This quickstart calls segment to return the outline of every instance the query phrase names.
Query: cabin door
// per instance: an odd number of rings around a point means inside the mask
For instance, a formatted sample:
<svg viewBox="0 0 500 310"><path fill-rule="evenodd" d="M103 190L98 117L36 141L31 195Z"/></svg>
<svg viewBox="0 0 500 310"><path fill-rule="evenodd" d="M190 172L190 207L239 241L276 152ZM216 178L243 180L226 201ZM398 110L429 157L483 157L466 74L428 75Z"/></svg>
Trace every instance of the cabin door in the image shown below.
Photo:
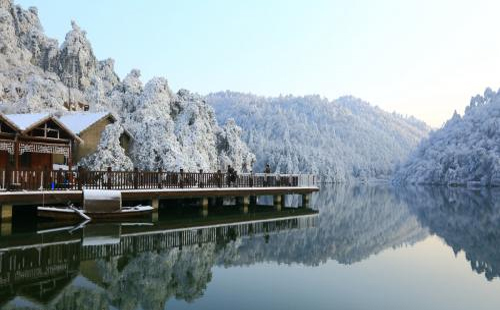
<svg viewBox="0 0 500 310"><path fill-rule="evenodd" d="M0 170L2 170L6 169L9 162L9 155L7 151L0 151Z"/></svg>
<svg viewBox="0 0 500 310"><path fill-rule="evenodd" d="M35 170L46 170L44 169L52 170L52 154L32 153L28 153L31 157L31 162L29 165L28 169Z"/></svg>

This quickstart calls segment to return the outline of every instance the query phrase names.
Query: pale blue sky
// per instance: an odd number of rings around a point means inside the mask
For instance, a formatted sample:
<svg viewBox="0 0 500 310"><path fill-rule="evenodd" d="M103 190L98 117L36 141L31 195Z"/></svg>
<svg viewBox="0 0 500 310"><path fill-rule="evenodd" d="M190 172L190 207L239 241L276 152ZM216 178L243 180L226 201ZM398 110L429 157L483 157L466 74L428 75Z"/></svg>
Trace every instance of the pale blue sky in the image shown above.
<svg viewBox="0 0 500 310"><path fill-rule="evenodd" d="M23 7L36 6L47 35L62 41L73 19L85 30L99 59L114 58L116 71L122 79L132 68L141 69L144 83L153 76L165 76L173 89L186 88L203 94L226 89L266 95L292 94L296 95L317 94L333 99L348 94L359 97L387 110L415 116L437 127L450 117L455 109L462 112L472 96L483 91L489 86L496 90L500 87L500 41L497 34L500 30L500 1L408 0L352 1L278 1L268 0L240 1L230 0L200 1L173 1L17 0Z"/></svg>

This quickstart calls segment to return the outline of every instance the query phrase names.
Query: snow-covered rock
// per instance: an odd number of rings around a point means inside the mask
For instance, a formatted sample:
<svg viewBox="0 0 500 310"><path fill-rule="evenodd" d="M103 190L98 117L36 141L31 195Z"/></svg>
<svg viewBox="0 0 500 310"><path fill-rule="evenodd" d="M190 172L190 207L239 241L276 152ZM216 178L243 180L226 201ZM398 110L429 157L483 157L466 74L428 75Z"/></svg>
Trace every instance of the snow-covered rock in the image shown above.
<svg viewBox="0 0 500 310"><path fill-rule="evenodd" d="M219 132L217 135L217 148L219 152L219 167L226 167L230 165L239 169L241 168L243 172L250 172L253 168L253 164L256 160L255 155L249 151L248 147L241 139L242 130L233 119L228 119L224 127Z"/></svg>
<svg viewBox="0 0 500 310"><path fill-rule="evenodd" d="M262 171L267 162L271 165L272 171L293 173L302 172L318 174L325 181L346 181L354 178L365 180L372 178L388 178L395 165L405 160L409 153L430 130L425 124L413 118L406 118L393 113L389 113L353 97L343 97L331 102L316 95L303 97L285 96L270 98L227 91L208 95L206 99L214 108L221 123L233 119L243 128L242 138L257 157L255 171Z"/></svg>
<svg viewBox="0 0 500 310"><path fill-rule="evenodd" d="M114 170L125 171L129 171L133 170L134 166L130 158L125 154L125 150L120 146L120 137L123 133L124 129L120 124L116 123L107 125L101 136L100 142L95 153L81 159L77 166L86 167L91 170L98 170L102 171L110 167Z"/></svg>
<svg viewBox="0 0 500 310"><path fill-rule="evenodd" d="M133 165L142 169L158 169L177 170L183 167L185 171L214 170L230 164L239 169L251 169L255 157L240 139L236 124L219 128L212 108L199 96L184 90L174 93L164 78L154 78L143 87L139 70L133 70L122 82L114 71L113 59L97 60L85 32L74 21L60 48L57 41L45 36L35 7L25 10L8 0L0 0L0 111L5 113L66 112L70 103L72 109L82 110L88 104L90 111L110 111L120 120L120 124L132 134L134 140L130 154ZM115 134L120 131L119 126L112 130L107 130L96 153L81 162L90 168L109 166L123 169L131 167L130 161L119 146Z"/></svg>
<svg viewBox="0 0 500 310"><path fill-rule="evenodd" d="M478 95L472 98L462 118L456 111L451 119L441 128L431 133L428 139L424 140L406 163L399 168L394 180L399 183L434 184L500 186L500 92L495 92L488 88L482 96Z"/></svg>

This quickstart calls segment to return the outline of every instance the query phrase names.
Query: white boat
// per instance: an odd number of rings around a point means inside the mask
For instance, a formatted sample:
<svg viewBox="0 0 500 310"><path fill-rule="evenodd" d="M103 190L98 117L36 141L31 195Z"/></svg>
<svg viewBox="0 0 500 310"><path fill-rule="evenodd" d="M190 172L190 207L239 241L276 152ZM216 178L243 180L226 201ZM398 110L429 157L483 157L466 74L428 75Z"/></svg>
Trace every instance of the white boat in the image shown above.
<svg viewBox="0 0 500 310"><path fill-rule="evenodd" d="M124 219L131 219L139 217L149 216L154 209L150 206L139 205L127 207L122 207L121 192L108 190L83 190L83 209L77 208L71 204L66 207L40 206L36 209L39 217L52 218L58 220L85 220L100 221Z"/></svg>

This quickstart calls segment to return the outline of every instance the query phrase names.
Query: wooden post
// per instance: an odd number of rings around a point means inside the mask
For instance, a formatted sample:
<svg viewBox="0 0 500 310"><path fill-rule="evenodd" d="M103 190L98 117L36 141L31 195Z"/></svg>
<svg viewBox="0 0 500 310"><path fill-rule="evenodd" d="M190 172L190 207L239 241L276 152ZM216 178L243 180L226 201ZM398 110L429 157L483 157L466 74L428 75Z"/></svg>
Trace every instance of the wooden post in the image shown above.
<svg viewBox="0 0 500 310"><path fill-rule="evenodd" d="M158 210L159 208L159 201L160 201L159 197L154 197L152 200L152 206L154 210Z"/></svg>
<svg viewBox="0 0 500 310"><path fill-rule="evenodd" d="M88 176L87 169L84 167L82 167L82 188L87 186L88 182Z"/></svg>
<svg viewBox="0 0 500 310"><path fill-rule="evenodd" d="M19 170L19 143L16 139L14 146L14 153L15 165L15 169L18 170Z"/></svg>
<svg viewBox="0 0 500 310"><path fill-rule="evenodd" d="M302 197L302 207L305 208L309 208L310 196L310 194L303 194Z"/></svg>
<svg viewBox="0 0 500 310"><path fill-rule="evenodd" d="M68 170L71 171L72 169L72 142L69 142L68 145L68 158L67 156Z"/></svg>
<svg viewBox="0 0 500 310"><path fill-rule="evenodd" d="M203 197L200 202L202 207L202 213L203 217L207 217L208 215L208 208L209 202L207 197Z"/></svg>
<svg viewBox="0 0 500 310"><path fill-rule="evenodd" d="M5 221L10 221L12 218L12 208L13 210L12 204L2 204L1 206L1 210L0 217L2 222Z"/></svg>
<svg viewBox="0 0 500 310"><path fill-rule="evenodd" d="M4 188L4 189L9 190L11 186L10 187L11 181L11 166L12 165L8 164L5 171Z"/></svg>
<svg viewBox="0 0 500 310"><path fill-rule="evenodd" d="M248 206L250 203L250 196L244 196L243 199L243 204L244 206Z"/></svg>
<svg viewBox="0 0 500 310"><path fill-rule="evenodd" d="M138 184L139 184L138 180L139 176L139 171L137 167L135 167L134 170L134 180L133 178L134 189L138 189Z"/></svg>
<svg viewBox="0 0 500 310"><path fill-rule="evenodd" d="M275 195L274 198L274 205L277 211L281 211L282 208L281 199L282 198L281 195Z"/></svg>
<svg viewBox="0 0 500 310"><path fill-rule="evenodd" d="M248 212L250 201L250 196L244 196L243 199L243 212L244 214L248 214Z"/></svg>
<svg viewBox="0 0 500 310"><path fill-rule="evenodd" d="M2 204L0 208L1 208L0 217L0 235L5 236L7 236L11 234L12 230L12 213L13 209L11 204Z"/></svg>
<svg viewBox="0 0 500 310"><path fill-rule="evenodd" d="M108 167L107 170L107 188L109 191L112 187L112 175L111 177L112 172L112 168L110 167Z"/></svg>
<svg viewBox="0 0 500 310"><path fill-rule="evenodd" d="M57 188L61 188L62 187L62 183L64 183L63 178L63 172L62 168L59 168L58 172L57 170L57 182L56 184Z"/></svg>
<svg viewBox="0 0 500 310"><path fill-rule="evenodd" d="M49 171L47 166L44 166L44 174L43 172L44 180L44 185L45 189L50 189L52 188L52 184L51 180L50 171Z"/></svg>
<svg viewBox="0 0 500 310"><path fill-rule="evenodd" d="M160 198L158 197L154 197L151 201L151 205L153 209L152 216L152 222L157 222L159 217L159 212Z"/></svg>
<svg viewBox="0 0 500 310"><path fill-rule="evenodd" d="M222 173L220 169L217 172L217 184L220 189L222 186Z"/></svg>
<svg viewBox="0 0 500 310"><path fill-rule="evenodd" d="M184 188L184 172L182 168L180 168L180 177L179 184L180 188Z"/></svg>
<svg viewBox="0 0 500 310"><path fill-rule="evenodd" d="M82 190L82 186L83 182L82 177L83 179L83 168L80 166L78 166L77 171L78 171L77 174L77 184L78 182L77 186L78 190Z"/></svg>
<svg viewBox="0 0 500 310"><path fill-rule="evenodd" d="M161 189L162 187L162 172L163 174L162 168L159 168L158 171L158 176L157 180L158 184L158 188Z"/></svg>
<svg viewBox="0 0 500 310"><path fill-rule="evenodd" d="M74 189L74 179L72 171L72 167L70 166L69 165L68 170L65 174L66 174L66 178L68 183L67 186L68 189Z"/></svg>
<svg viewBox="0 0 500 310"><path fill-rule="evenodd" d="M198 184L199 188L203 188L204 187L203 176L203 169L200 169L199 171L198 180Z"/></svg>

